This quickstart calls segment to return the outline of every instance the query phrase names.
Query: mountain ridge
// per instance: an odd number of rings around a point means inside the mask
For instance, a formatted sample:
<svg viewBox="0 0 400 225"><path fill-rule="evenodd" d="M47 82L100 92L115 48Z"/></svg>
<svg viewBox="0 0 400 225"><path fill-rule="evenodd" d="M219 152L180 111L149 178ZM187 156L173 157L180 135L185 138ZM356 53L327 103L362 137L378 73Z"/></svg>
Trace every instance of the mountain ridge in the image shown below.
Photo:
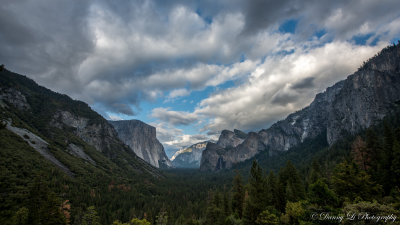
<svg viewBox="0 0 400 225"><path fill-rule="evenodd" d="M321 93L317 94L312 103L308 106L287 116L286 119L276 122L267 129L263 129L256 133L250 132L249 137L236 146L214 145L208 145L202 156L201 170L205 171L210 170L212 171L229 168L234 164L251 158L262 151L267 151L271 154L287 150L301 143L307 138L313 138L326 131L326 139L330 146L348 133L353 134L372 125L389 113L393 103L400 100L400 45L394 45L386 48L366 62L354 73L343 80L338 82ZM224 139L222 133L220 137Z"/></svg>
<svg viewBox="0 0 400 225"><path fill-rule="evenodd" d="M39 85L28 77L11 72L4 68L0 72L0 107L2 108L1 121L10 121L10 126L20 129L24 129L44 140L48 145L49 150L55 148L81 159L86 160L94 165L95 161L87 153L87 148L92 148L105 157L118 164L135 173L149 173L159 177L160 173L134 154L132 150L117 137L117 133L111 125L99 114L91 109L89 105L81 101L73 100L69 96L54 92L49 89Z"/></svg>

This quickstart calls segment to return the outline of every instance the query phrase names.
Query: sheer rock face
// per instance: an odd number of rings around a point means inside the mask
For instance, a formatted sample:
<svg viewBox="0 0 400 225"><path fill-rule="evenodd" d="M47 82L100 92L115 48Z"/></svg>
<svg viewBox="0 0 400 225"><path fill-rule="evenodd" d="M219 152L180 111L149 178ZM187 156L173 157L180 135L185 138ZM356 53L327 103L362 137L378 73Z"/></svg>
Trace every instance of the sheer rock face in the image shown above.
<svg viewBox="0 0 400 225"><path fill-rule="evenodd" d="M51 125L58 128L63 129L68 128L72 128L75 135L79 137L88 144L93 146L97 150L108 155L112 153L114 147L115 149L115 144L122 145L124 144L118 140L117 133L111 125L106 122L106 120L100 122L94 123L89 123L89 119L73 114L68 111L57 111L52 120L51 121Z"/></svg>
<svg viewBox="0 0 400 225"><path fill-rule="evenodd" d="M361 130L369 127L384 118L391 110L394 104L400 100L400 44L385 49L362 66L358 71L332 86L327 88L325 92L317 94L313 102L305 108L289 115L286 119L277 122L267 129L262 130L255 134L249 135L242 143L229 131L223 131L217 144L208 145L202 156L201 170L216 170L230 168L232 164L252 158L261 151L267 151L271 154L281 151L285 151L309 138L313 138L326 131L327 144L331 145L348 134L355 134Z"/></svg>
<svg viewBox="0 0 400 225"><path fill-rule="evenodd" d="M218 141L217 144L222 147L224 148L235 147L242 143L247 136L248 135L243 132L235 129L234 132L228 130L224 130L222 131Z"/></svg>
<svg viewBox="0 0 400 225"><path fill-rule="evenodd" d="M118 134L119 139L129 146L134 151L136 155L152 165L158 168L163 167L171 167L172 165L166 154L162 145L156 138L156 128L149 125L138 120L124 120L120 121L109 121L109 123L113 125Z"/></svg>
<svg viewBox="0 0 400 225"><path fill-rule="evenodd" d="M201 159L202 153L206 148L207 144L211 141L204 141L206 142L202 142L194 144L188 147L183 148L176 152L171 158L172 164L174 167L181 168L199 168Z"/></svg>

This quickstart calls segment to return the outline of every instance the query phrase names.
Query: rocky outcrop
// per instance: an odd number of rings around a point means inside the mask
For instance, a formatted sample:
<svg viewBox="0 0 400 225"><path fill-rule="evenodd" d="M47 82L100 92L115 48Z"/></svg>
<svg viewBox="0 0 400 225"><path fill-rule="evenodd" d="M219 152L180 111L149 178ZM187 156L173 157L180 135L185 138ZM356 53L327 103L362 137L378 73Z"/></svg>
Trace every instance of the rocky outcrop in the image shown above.
<svg viewBox="0 0 400 225"><path fill-rule="evenodd" d="M80 116L75 115L68 111L57 111L50 122L50 125L56 127L60 129L73 128L73 133L79 137L88 144L93 146L97 150L107 155L111 156L115 153L114 151L115 145L123 145L123 143L119 141L117 133L111 125L105 121L107 120L95 122L97 123L92 122L87 118Z"/></svg>
<svg viewBox="0 0 400 225"><path fill-rule="evenodd" d="M71 142L68 146L67 151L68 149L69 153L86 161L92 163L90 164L96 165L96 162L88 155L85 152L81 147L76 145L72 143Z"/></svg>
<svg viewBox="0 0 400 225"><path fill-rule="evenodd" d="M162 145L156 137L156 128L138 120L122 120L120 121L109 121L118 133L118 137L134 151L136 155L152 165L158 168L171 167L172 165L166 154Z"/></svg>
<svg viewBox="0 0 400 225"><path fill-rule="evenodd" d="M70 176L74 176L74 173L71 172L67 166L66 166L53 156L48 147L49 145L47 142L40 137L26 129L20 128L13 126L11 122L7 122L6 128L12 132L19 136L24 140L35 150L46 159L52 163L63 171Z"/></svg>
<svg viewBox="0 0 400 225"><path fill-rule="evenodd" d="M242 143L245 139L247 136L247 134L239 130L236 130L236 128L233 132L228 130L224 130L222 131L218 141L217 144L222 147L224 148L235 147Z"/></svg>
<svg viewBox="0 0 400 225"><path fill-rule="evenodd" d="M331 87L327 88L325 92L317 94L313 102L307 107L290 115L285 119L274 124L269 128L250 135L241 143L236 139L232 138L232 132L223 132L221 136L223 140L215 145L208 145L202 156L201 170L216 170L230 168L232 164L249 159L261 151L269 151L270 155L276 152L285 151L309 138L313 138L326 132L327 143L331 145L348 134L354 134L374 124L384 118L391 110L394 104L400 100L400 45L387 47L366 63L356 72L343 81L337 83Z"/></svg>
<svg viewBox="0 0 400 225"><path fill-rule="evenodd" d="M20 110L26 110L30 109L30 105L27 102L26 98L22 93L17 90L13 88L9 88L5 89L6 88L0 88L0 105L5 106L4 103L1 103L4 101L10 104L16 108Z"/></svg>
<svg viewBox="0 0 400 225"><path fill-rule="evenodd" d="M207 146L205 151L203 151L201 163L200 170L218 170L231 168L233 164L244 161L255 156L256 154L265 149L264 145L260 140L261 137L255 132L250 132L245 140L240 144L236 146L230 146L225 148L218 144L209 143Z"/></svg>
<svg viewBox="0 0 400 225"><path fill-rule="evenodd" d="M213 141L204 141L206 142L202 142L194 144L188 147L183 148L177 151L171 158L172 165L177 168L199 168L201 159L202 153L206 148L207 144Z"/></svg>

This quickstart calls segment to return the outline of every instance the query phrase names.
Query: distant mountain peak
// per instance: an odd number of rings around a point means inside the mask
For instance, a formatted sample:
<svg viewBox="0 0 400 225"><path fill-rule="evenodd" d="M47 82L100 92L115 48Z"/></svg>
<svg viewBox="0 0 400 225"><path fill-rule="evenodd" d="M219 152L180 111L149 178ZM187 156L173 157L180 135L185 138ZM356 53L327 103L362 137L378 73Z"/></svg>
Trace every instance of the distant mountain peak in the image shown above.
<svg viewBox="0 0 400 225"><path fill-rule="evenodd" d="M202 153L206 148L207 144L212 142L214 141L208 140L210 141L205 141L197 143L187 147L185 147L177 151L171 158L172 163L174 167L181 168L199 168L200 166L201 157Z"/></svg>

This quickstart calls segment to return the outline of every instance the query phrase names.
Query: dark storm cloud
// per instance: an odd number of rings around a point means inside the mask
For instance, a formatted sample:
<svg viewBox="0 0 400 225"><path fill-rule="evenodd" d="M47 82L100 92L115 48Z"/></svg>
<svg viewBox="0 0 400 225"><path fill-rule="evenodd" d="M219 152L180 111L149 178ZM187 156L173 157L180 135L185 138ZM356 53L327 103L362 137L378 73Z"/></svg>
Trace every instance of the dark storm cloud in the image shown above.
<svg viewBox="0 0 400 225"><path fill-rule="evenodd" d="M286 104L292 103L298 100L300 96L294 93L286 92L279 92L278 94L274 96L271 102L273 104L277 104L283 106L288 105Z"/></svg>
<svg viewBox="0 0 400 225"><path fill-rule="evenodd" d="M79 64L92 49L93 45L86 26L86 18L88 5L86 1L11 1L0 4L0 24L1 28L0 39L0 61L6 65L9 69L32 76L38 82L53 88L59 91L72 93L81 89L81 87L73 75L76 71Z"/></svg>
<svg viewBox="0 0 400 225"><path fill-rule="evenodd" d="M314 83L315 77L307 77L309 78L304 78L304 79L292 85L292 89L299 89L310 88L314 87Z"/></svg>
<svg viewBox="0 0 400 225"><path fill-rule="evenodd" d="M272 0L252 0L248 1L245 7L245 12L246 26L243 33L251 34L255 33L261 30L265 29L279 21L283 18L289 18L298 13L298 1L288 0L282 0L278 1Z"/></svg>
<svg viewBox="0 0 400 225"><path fill-rule="evenodd" d="M214 135L218 135L221 133L217 131L211 131L211 130L207 132L207 135L211 136Z"/></svg>
<svg viewBox="0 0 400 225"><path fill-rule="evenodd" d="M166 122L173 125L189 125L198 121L198 116L194 114L189 113L180 111L170 111L169 109L165 108L154 108L152 112L151 116L160 120L161 121Z"/></svg>
<svg viewBox="0 0 400 225"><path fill-rule="evenodd" d="M115 104L111 104L111 106L115 112L131 116L135 115L134 111L132 109L128 104L120 103L113 103Z"/></svg>
<svg viewBox="0 0 400 225"><path fill-rule="evenodd" d="M359 28L364 24L369 24L372 28L383 22L389 22L399 16L399 4L397 0L374 1L375 0L360 1L348 1L344 0L332 1L302 0L283 0L279 1L269 0L249 0L244 7L245 20L246 24L243 33L249 35L256 33L274 26L278 26L289 19L294 19L299 20L298 26L302 29L296 29L297 38L307 38L315 32L322 29L328 32L328 36L343 38L341 39L349 38L357 32L360 32Z"/></svg>
<svg viewBox="0 0 400 225"><path fill-rule="evenodd" d="M210 65L231 65L239 60L240 55L251 57L256 61L278 47L279 41L272 45L273 40L280 39L279 33L267 38L258 34L273 27L274 29L288 19L297 19L300 29L296 29L296 35L281 39L289 43L303 32L304 39L309 39L311 34L319 29L325 29L332 39L336 37L347 40L356 34L381 29L381 25L389 22L399 14L398 0L376 1L348 1L284 0L280 1L264 0L248 0L193 1L179 0L168 1L158 0L113 1L101 0L93 1L79 0L40 0L32 1L24 0L16 1L4 0L0 6L0 63L4 63L9 69L29 76L41 84L89 103L103 105L105 111L133 114L133 110L123 105L139 105L140 101L160 97L165 92L188 87L200 89L210 84L207 82L217 75L211 72ZM277 102L286 102L283 96L276 96ZM359 30L365 23L364 32ZM181 120L187 124L193 121ZM259 49L256 54L252 48ZM302 86L295 83L294 88ZM214 86L221 84L212 82ZM310 86L313 80L308 80Z"/></svg>

